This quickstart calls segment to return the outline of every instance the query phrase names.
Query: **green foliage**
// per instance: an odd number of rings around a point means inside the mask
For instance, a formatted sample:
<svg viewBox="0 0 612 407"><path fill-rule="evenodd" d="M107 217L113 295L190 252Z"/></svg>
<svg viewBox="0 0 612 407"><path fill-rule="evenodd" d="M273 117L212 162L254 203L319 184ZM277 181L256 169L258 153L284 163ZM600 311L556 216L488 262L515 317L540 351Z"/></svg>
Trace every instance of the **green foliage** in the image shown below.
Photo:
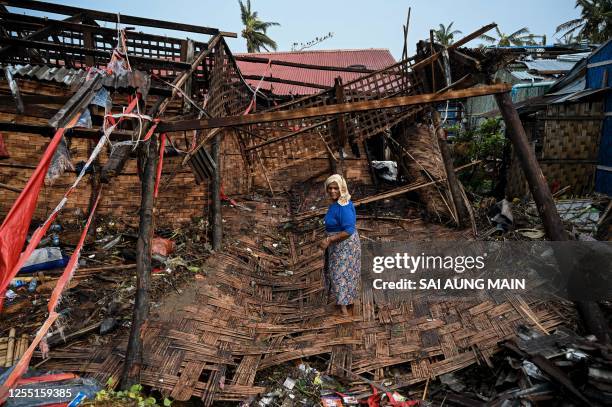
<svg viewBox="0 0 612 407"><path fill-rule="evenodd" d="M142 385L138 384L134 384L127 390L115 391L113 388L115 382L111 376L107 382L107 388L100 391L96 394L95 402L108 403L108 402L135 405L139 407L169 407L172 405L172 401L165 397L161 403L160 403L153 397L144 394Z"/></svg>
<svg viewBox="0 0 612 407"><path fill-rule="evenodd" d="M536 45L533 34L531 34L528 28L524 27L510 34L503 33L498 27L495 27L497 38L486 34L481 35L480 38L485 41L496 45L501 47L508 46L513 46Z"/></svg>
<svg viewBox="0 0 612 407"><path fill-rule="evenodd" d="M276 22L265 22L260 19L257 11L251 11L251 0L247 0L246 4L241 0L239 0L239 4L241 12L241 20L244 26L241 35L247 42L247 49L248 53L261 52L262 47L266 51L277 49L277 43L267 35L267 28L274 26L279 26L280 24Z"/></svg>
<svg viewBox="0 0 612 407"><path fill-rule="evenodd" d="M436 41L440 44L446 46L451 45L454 41L454 36L463 33L458 30L452 30L453 23L455 22L451 22L447 27L443 24L439 24L439 28L434 31L434 36Z"/></svg>
<svg viewBox="0 0 612 407"><path fill-rule="evenodd" d="M453 151L455 159L455 165L460 166L474 161L483 160L483 165L474 166L462 173L460 178L466 187L473 192L479 194L486 194L490 193L498 180L500 169L503 159L504 150L506 143L506 139L504 135L501 119L496 118L488 119L481 123L479 127L466 131L458 131L457 136L453 138Z"/></svg>
<svg viewBox="0 0 612 407"><path fill-rule="evenodd" d="M576 42L584 39L594 43L603 43L612 37L612 0L577 0L574 7L582 9L580 18L573 19L559 25L556 30L556 34L563 33L562 40L565 43Z"/></svg>

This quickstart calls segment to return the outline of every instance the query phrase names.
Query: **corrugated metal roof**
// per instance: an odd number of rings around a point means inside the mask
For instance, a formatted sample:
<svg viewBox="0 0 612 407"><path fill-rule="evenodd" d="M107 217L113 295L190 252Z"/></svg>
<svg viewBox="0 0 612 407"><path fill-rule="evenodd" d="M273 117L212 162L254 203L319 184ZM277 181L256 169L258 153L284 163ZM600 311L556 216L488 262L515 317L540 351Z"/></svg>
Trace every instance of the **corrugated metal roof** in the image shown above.
<svg viewBox="0 0 612 407"><path fill-rule="evenodd" d="M580 61L585 58L589 57L590 54L591 56L591 52L582 52L584 53L566 54L560 55L556 58L559 60L564 61L574 62L575 63Z"/></svg>
<svg viewBox="0 0 612 407"><path fill-rule="evenodd" d="M575 61L566 61L555 59L537 59L532 61L526 60L521 62L525 64L529 70L533 70L537 72L562 71L566 72L571 70L576 63Z"/></svg>
<svg viewBox="0 0 612 407"><path fill-rule="evenodd" d="M510 71L510 74L517 79L521 80L522 81L542 81L548 79L545 77L541 76L532 74L526 71Z"/></svg>
<svg viewBox="0 0 612 407"><path fill-rule="evenodd" d="M7 68L15 78L24 78L65 84L72 89L76 89L85 81L87 74L87 70L62 67L41 65L8 65ZM139 89L145 98L150 87L150 75L141 71L136 70L128 73L109 75L105 77L102 83L104 87L114 89L124 89L130 88Z"/></svg>
<svg viewBox="0 0 612 407"><path fill-rule="evenodd" d="M377 70L395 64L395 60L388 49L362 49L360 50L323 50L307 51L260 53L235 54L239 56L253 56L275 60L307 64L327 66L346 67L358 65L370 69ZM333 87L335 78L340 76L345 83L364 75L359 73L328 71L272 65L269 73L267 64L237 61L239 69L243 75L270 76L278 78L310 83ZM270 90L279 95L307 95L320 92L320 89L279 83L263 82L260 88ZM257 86L259 80L246 80L252 86Z"/></svg>

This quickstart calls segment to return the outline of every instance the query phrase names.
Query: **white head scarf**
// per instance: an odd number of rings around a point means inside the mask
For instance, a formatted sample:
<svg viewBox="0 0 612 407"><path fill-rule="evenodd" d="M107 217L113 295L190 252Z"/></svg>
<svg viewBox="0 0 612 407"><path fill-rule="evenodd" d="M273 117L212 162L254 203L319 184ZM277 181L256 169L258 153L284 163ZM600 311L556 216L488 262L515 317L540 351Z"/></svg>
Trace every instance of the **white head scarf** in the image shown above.
<svg viewBox="0 0 612 407"><path fill-rule="evenodd" d="M340 191L340 196L337 202L342 206L348 205L351 196L348 191L347 185L345 180L342 176L338 174L334 174L327 178L325 182L325 191L327 191L327 188L331 183L336 182L339 187Z"/></svg>

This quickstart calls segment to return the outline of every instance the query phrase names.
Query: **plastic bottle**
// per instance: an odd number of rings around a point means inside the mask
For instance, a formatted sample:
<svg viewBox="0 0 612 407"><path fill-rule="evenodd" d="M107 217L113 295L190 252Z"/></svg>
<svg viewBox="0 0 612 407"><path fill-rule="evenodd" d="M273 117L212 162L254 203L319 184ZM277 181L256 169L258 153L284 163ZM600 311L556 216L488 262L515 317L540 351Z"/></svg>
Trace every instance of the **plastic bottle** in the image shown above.
<svg viewBox="0 0 612 407"><path fill-rule="evenodd" d="M33 278L28 285L28 291L30 292L34 292L36 290L37 284L37 279L35 278Z"/></svg>
<svg viewBox="0 0 612 407"><path fill-rule="evenodd" d="M20 287L28 285L28 283L22 280L12 280L10 286L14 288L20 288Z"/></svg>

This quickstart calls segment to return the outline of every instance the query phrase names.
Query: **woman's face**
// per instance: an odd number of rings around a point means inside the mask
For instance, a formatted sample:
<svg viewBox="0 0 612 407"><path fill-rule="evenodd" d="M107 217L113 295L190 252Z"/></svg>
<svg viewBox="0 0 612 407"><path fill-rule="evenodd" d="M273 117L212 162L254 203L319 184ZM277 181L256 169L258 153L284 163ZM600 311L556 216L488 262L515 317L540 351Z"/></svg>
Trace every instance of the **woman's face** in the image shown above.
<svg viewBox="0 0 612 407"><path fill-rule="evenodd" d="M337 183L338 182L331 182L327 187L327 192L329 196L332 200L336 201L339 199L340 195L340 189Z"/></svg>

